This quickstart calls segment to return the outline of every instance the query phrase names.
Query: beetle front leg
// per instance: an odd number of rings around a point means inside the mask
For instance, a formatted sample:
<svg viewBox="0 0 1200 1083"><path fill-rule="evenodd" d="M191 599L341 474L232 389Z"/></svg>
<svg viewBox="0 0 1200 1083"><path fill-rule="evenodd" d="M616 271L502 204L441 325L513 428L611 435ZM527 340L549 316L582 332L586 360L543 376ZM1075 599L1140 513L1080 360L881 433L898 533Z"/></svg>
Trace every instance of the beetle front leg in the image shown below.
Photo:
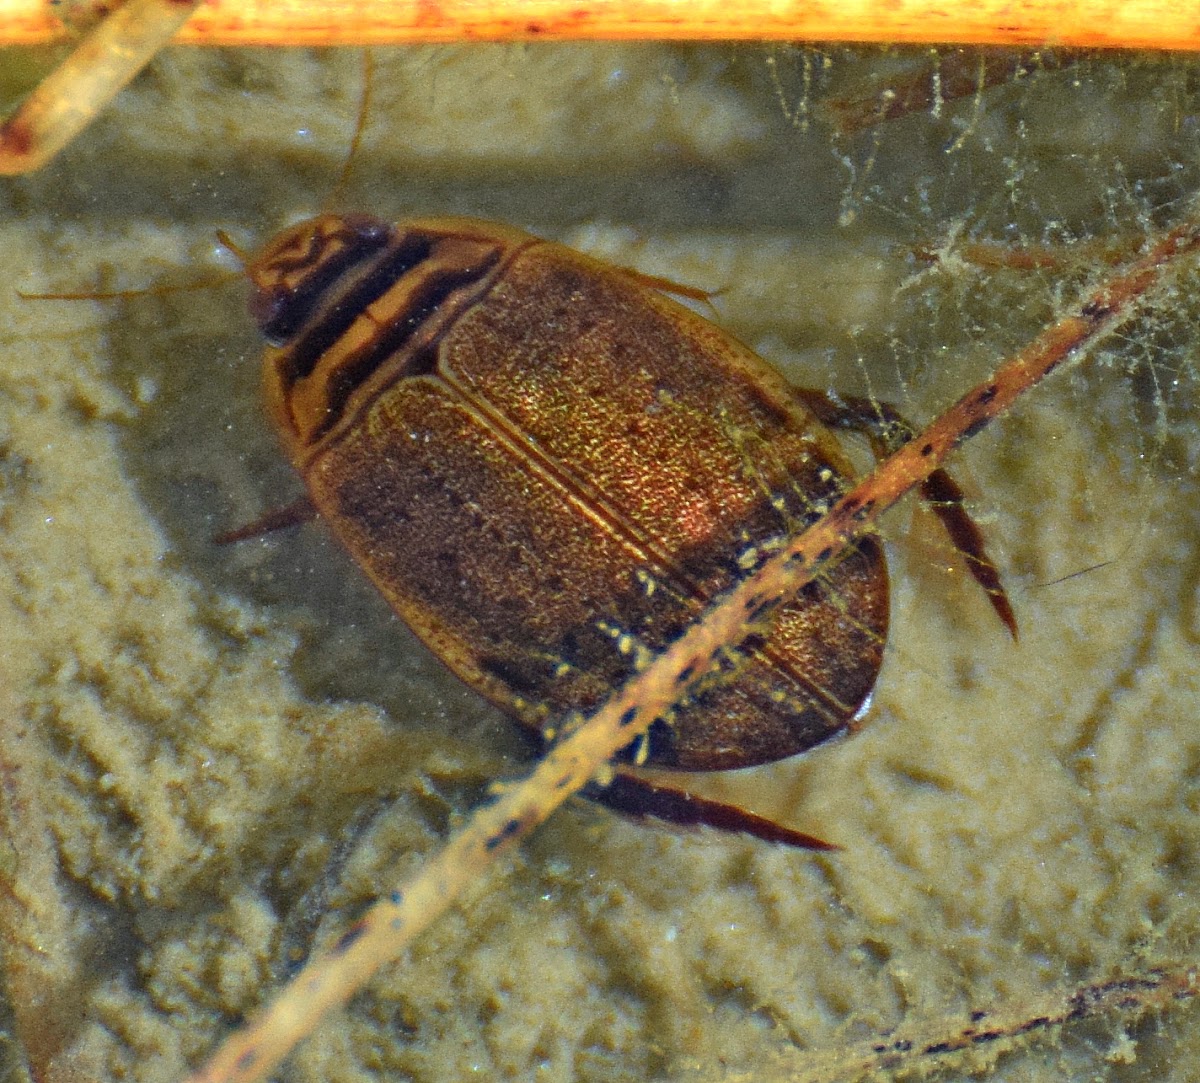
<svg viewBox="0 0 1200 1083"><path fill-rule="evenodd" d="M939 517L955 548L965 559L970 573L986 593L993 608L1014 639L1018 639L1018 628L1014 612L994 562L988 556L983 533L967 511L963 491L946 470L938 469L920 486L922 498ZM912 438L917 430L891 405L864 397L835 395L803 388L793 388L794 395L827 427L860 433L870 441L873 452L879 459L892 453Z"/></svg>

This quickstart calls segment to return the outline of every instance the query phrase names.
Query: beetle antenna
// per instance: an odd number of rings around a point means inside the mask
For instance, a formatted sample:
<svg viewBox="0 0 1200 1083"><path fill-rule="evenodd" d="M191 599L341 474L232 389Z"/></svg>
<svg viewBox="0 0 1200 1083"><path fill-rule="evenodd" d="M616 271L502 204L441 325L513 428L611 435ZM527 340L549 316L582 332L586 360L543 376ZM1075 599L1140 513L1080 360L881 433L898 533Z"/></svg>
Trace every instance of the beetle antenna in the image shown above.
<svg viewBox="0 0 1200 1083"><path fill-rule="evenodd" d="M353 166L357 159L371 106L374 82L374 57L370 49L364 49L359 101L353 134L336 181L333 186L327 204L335 206L341 200Z"/></svg>
<svg viewBox="0 0 1200 1083"><path fill-rule="evenodd" d="M216 238L220 244L235 256L244 271L250 261L250 256L246 251L233 241L229 234L219 227L216 231Z"/></svg>

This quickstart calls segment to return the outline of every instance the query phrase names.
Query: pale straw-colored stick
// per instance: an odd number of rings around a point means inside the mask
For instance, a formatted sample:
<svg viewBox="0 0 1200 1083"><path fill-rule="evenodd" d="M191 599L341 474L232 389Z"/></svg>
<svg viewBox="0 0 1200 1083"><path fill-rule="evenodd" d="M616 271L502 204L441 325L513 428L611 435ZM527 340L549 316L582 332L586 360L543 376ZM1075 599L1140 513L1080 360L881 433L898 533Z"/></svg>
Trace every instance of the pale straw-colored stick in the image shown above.
<svg viewBox="0 0 1200 1083"><path fill-rule="evenodd" d="M25 173L41 167L90 123L174 35L189 17L199 0L131 0L93 28L62 64L42 81L0 128L0 175ZM5 24L4 0L0 0L0 45Z"/></svg>

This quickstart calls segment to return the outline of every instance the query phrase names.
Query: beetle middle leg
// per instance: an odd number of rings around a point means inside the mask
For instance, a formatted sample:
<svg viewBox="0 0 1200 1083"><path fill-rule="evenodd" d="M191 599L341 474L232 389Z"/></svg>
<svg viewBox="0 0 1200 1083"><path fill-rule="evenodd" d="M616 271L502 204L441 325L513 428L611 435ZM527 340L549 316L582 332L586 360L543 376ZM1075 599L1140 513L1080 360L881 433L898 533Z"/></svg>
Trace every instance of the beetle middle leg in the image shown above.
<svg viewBox="0 0 1200 1083"><path fill-rule="evenodd" d="M1019 638L1016 617L995 564L988 555L983 534L967 510L963 491L946 470L938 468L920 487L921 496L939 518L954 547L964 558L971 575L986 593L993 608L1014 639ZM867 438L876 457L884 457L912 439L917 430L892 405L864 397L836 395L814 390L796 387L793 394L828 428L860 433Z"/></svg>

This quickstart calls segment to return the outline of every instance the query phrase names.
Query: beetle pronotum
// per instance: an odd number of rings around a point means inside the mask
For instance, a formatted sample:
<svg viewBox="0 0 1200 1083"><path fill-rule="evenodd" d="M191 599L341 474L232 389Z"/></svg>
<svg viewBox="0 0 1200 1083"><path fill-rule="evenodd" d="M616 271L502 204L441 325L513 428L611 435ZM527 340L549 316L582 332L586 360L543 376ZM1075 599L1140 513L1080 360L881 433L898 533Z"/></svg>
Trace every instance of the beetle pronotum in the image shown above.
<svg viewBox="0 0 1200 1083"><path fill-rule="evenodd" d="M803 928L810 925L834 931L846 929L851 937L863 926L856 923L854 911L868 905L871 897L857 886L870 875L870 862L864 859L887 860L886 854L898 850L900 856L910 860L920 857L920 848L914 848L900 838L899 829L920 826L923 831L939 832L934 837L943 841L949 837L940 833L945 822L936 814L939 800L935 792L939 779L913 782L903 788L903 796L890 808L897 835L890 839L886 847L878 847L873 830L854 835L854 844L847 856L836 863L815 863L807 859L794 863L773 859L758 853L734 859L744 862L745 876L730 870L726 856L726 873L722 881L720 860L709 860L726 853L725 846L687 846L682 864L671 858L680 845L669 840L655 845L641 841L646 836L617 830L615 837L624 843L621 852L613 854L606 845L575 846L577 835L590 843L593 838L591 830L578 831L578 818L568 821L543 843L537 843L531 852L537 859L530 864L530 870L523 873L511 896L501 892L491 904L493 908L501 907L513 914L501 923L492 925L490 934L486 910L473 917L477 923L478 936L484 938L485 954L497 955L500 949L513 952L517 958L528 960L522 926L528 898L538 900L538 910L552 910L560 915L558 921L571 920L572 904L561 911L554 901L541 900L541 895L564 890L570 899L580 890L575 881L576 870L596 869L599 883L600 878L618 886L627 901L606 893L584 900L574 897L574 906L588 907L603 900L604 908L592 912L594 921L603 922L605 908L615 912L612 921L620 919L623 939L628 952L622 956L625 966L637 967L637 954L654 951L661 953L652 957L673 964L672 960L679 957L670 953L664 924L657 925L652 935L646 918L637 916L637 905L644 898L656 903L655 875L652 862L657 859L672 877L690 877L690 870L686 866L703 861L711 891L703 896L703 904L712 911L713 927L697 913L688 911L688 926L673 920L669 909L663 916L665 924L677 924L677 937L684 942L703 934L708 945L709 963L696 956L696 967L711 966L713 952L745 935L719 928L722 913L731 923L745 920L746 913L735 909L742 900L769 900L789 939L776 941L771 950L789 965L789 987L807 990L811 975L817 975L824 989L837 988L828 984L823 953L819 950L819 944L804 947ZM872 771L871 761L882 761L880 767L900 770L907 764L930 762L929 757L937 757L937 750L933 747L925 747L926 758L909 757L904 749L911 749L909 742L930 739L919 735L926 733L919 718L906 718L903 725L884 726L882 736L867 733L859 739L867 743L862 753L854 747L855 741L839 749L836 756L822 758L820 772L808 772L814 792L824 794L829 800L830 787L814 775L832 771L849 797L879 801L883 796L881 779L886 777ZM1058 851L1043 846L1037 837L1021 837L1012 841L992 838L986 862L981 857L977 866L972 865L975 859L968 850L955 849L937 854L938 873L927 877L918 873L896 871L896 866L886 865L881 871L900 906L914 905L906 890L910 878L933 901L934 906L950 906L946 913L953 918L955 905L967 906L967 901L955 902L943 889L955 879L964 860L972 868L1003 867L1011 872L1016 855L1036 852L1045 855L1051 869L1069 868L1070 849ZM427 982L432 987L440 987L443 971L450 970L462 974L462 968L471 964L477 953L472 947L455 945L448 952L444 941L436 938L432 944L443 944L432 959L420 960L413 964L416 969L405 968L391 984L382 986L385 991L378 1000L373 996L357 1008L351 1021L362 1035L361 1008L366 1007L370 1012L382 1005L403 1004L404 987ZM808 993L797 992L796 1001L787 1000L770 985L769 971L765 969L767 960L746 958L742 964L749 983L747 989L760 997L765 995L765 1001L772 1012L777 1013L780 1029L802 1027L800 1036L813 1042L827 1045L837 1041L815 1020L809 1020L802 1008ZM965 699L960 699L953 684L941 687L934 703L952 704L952 706L933 707L938 725L933 728L942 732L943 739L956 745L985 737L994 744L997 733L1008 734L1009 731L980 716L985 707L982 696L975 697L979 711L961 709ZM908 911L902 911L899 916L878 915L874 910L868 913L875 936L885 938L890 950L899 950L905 965L910 967L924 959L959 958L963 949L953 938L953 926L949 927L947 943L931 947L927 951L915 950L910 946L892 947L902 943ZM122 349L119 371L129 372L133 357L144 356L146 345L140 344L140 352L133 352L134 339L143 337L150 332L143 325L149 322L146 305L124 307L116 313L118 321L111 312L105 315L102 326L112 335L118 348ZM952 790L942 793L955 807L952 819L964 823L964 819L970 830L980 830L975 808L988 808L989 793L974 791L973 775L957 780L970 788L968 799ZM194 992L174 994L174 1001L163 996L160 1003L180 1005L187 1002L189 996L199 998L208 995L207 988L224 990L219 996L227 997L231 978L230 968L211 975L206 974L189 986ZM912 665L904 667L919 670L934 667L939 679L932 682L941 685L939 656L928 652L928 648L904 646L907 640L899 641L898 658ZM184 423L192 415L181 407L173 410L169 377L160 377L166 383L157 404L142 408L142 418L148 421L161 412ZM504 1003L488 1006L487 1013L497 1012L493 1019L507 1020L527 991L521 988L504 991ZM220 957L229 957L233 963L244 956L237 947L246 943L250 922L237 926L237 935L221 942ZM968 641L960 653L962 657L975 656L979 650L987 650L988 637L994 635L981 623L977 630L961 638ZM997 1000L1005 1004L1008 995L986 988L965 994L966 1003L989 1008ZM860 1019L866 1017L862 1014L882 1001L868 989L856 993L853 1011ZM721 986L699 990L701 1004L725 1003L727 1006L718 1011L718 1016L730 1011L727 1001L722 1001ZM657 1041L667 1043L668 1048L683 1049L688 1047L678 1043L678 1036L664 1018L657 1035ZM790 1043L782 1029L759 1033L764 1046L783 1047ZM550 854L559 879L539 881L534 869L540 867L546 854ZM191 333L193 336L197 325L207 326L206 302L191 302L187 307L198 309L192 316ZM241 305L236 297L225 297L220 301L224 317L232 324ZM1032 746L1040 749L1042 746L1028 744L1038 739L1038 734L1011 734L1015 753ZM848 906L839 919L830 917L820 900L824 891L840 906ZM838 760L844 756L861 763L862 775L839 774ZM154 971L155 993L164 988L170 993L176 987L170 984L164 967ZM654 269L684 277L712 281L707 275L660 265ZM220 1001L222 1012L236 1013L245 1009L248 1001L234 998ZM932 596L930 607L925 610L936 615L931 623L936 629L939 611L936 586L932 591L924 588L918 593ZM1010 750L1000 747L993 749L996 765L1011 765L1021 760L1010 758ZM223 908L203 914L212 928L212 916L219 922L232 922L232 912ZM666 997L658 1002L666 1012L666 1005L684 1010L682 1018L691 1018L686 1000L681 994L678 1004ZM620 866L639 869L633 890L620 878ZM943 988L936 980L918 971L914 987ZM326 1043L338 1041L336 1028L312 1048L312 1052L301 1056L315 1055L319 1049L331 1049ZM313 1061L301 1058L289 1071L298 1075L313 1071ZM562 955L554 956L552 973L561 973L569 969L570 960ZM369 1044L344 1046L343 1057L356 1058L361 1049L378 1048ZM1043 488L1059 492L1059 478L1047 479L1044 474L1039 474ZM39 449L34 461L43 472L53 465ZM404 1055L405 1042L394 1040L388 1056ZM196 1034L207 1041L207 1033L200 1034L213 1026L212 1020L196 1024ZM54 273L58 283L66 279L78 283L78 274L67 275L61 268ZM719 1019L713 1024L713 1041L719 1032L727 1042L730 1030L722 1026L718 1028ZM1055 954L1053 958L1076 958L1069 943L1064 942L1061 955ZM215 339L232 354L246 347L231 344L227 339ZM166 914L168 909L150 906L147 911L149 919ZM1096 497L1101 492L1102 479L1095 480L1086 491ZM978 456L974 469L986 472L988 456ZM1043 594L1062 600L1063 589L1046 588ZM152 942L145 943L145 957L152 959L158 950ZM296 746L296 764L310 762L304 758L303 745ZM125 255L120 266L127 273L132 261L136 272L136 261ZM328 923L331 933L346 915L335 915ZM117 705L111 697L104 699L106 711L115 713ZM1069 571L1081 562L1069 558L1059 567ZM156 347L159 352L168 353L179 348L168 343ZM1024 912L1025 928L1037 918L1032 911ZM1003 941L988 940L990 949L998 951L1003 949ZM1051 616L1039 615L1036 619L1050 622L1050 627L1069 627L1069 625L1055 625ZM1045 719L1050 732L1057 732L1057 718ZM1039 763L1026 759L1026 770L1037 773ZM859 956L859 966L872 967L870 956ZM1082 542L1093 534L1095 526L1084 526ZM70 687L73 677L65 673L58 678ZM109 793L118 793L121 780L119 768L114 774L118 789ZM342 733L353 723L351 717L342 721ZM694 971L684 970L682 988L687 988L688 975ZM229 512L221 511L219 522L229 522ZM231 580L223 575L217 580L226 588ZM179 964L178 971L182 977L187 975L186 964ZM137 185L150 186L148 178L137 178ZM1069 441L1071 433L1060 433L1059 442ZM191 431L195 435L202 423L195 419ZM170 521L170 510L160 510L159 515ZM891 747L880 742L885 735L894 743ZM125 331L124 325L131 321L137 330ZM545 978L542 971L536 971L535 983ZM710 1039L699 1034L692 1040L704 1042ZM1039 591L1028 600L1030 605L1036 604ZM254 358L247 358L241 363L253 367ZM104 985L110 1002L113 995L109 985ZM645 864L640 862L639 854L652 859ZM151 1054L145 1045L138 1047L146 1056ZM296 814L303 815L303 805L299 801ZM229 554L219 554L219 561L229 560ZM426 1016L417 1013L413 1026ZM398 166L390 171L397 175L404 173ZM839 807L831 813L838 820L841 810ZM302 730L296 733L297 742L304 739ZM166 886L167 898L172 898L169 881ZM84 256L78 257L85 267L90 265ZM1016 791L1009 795L1013 802L1020 796ZM603 937L605 928L592 927ZM885 974L891 971L886 966L876 972ZM486 1034L490 1030L486 1021L481 1026ZM189 1054L198 1062L198 1049ZM453 924L442 935L450 937ZM167 1009L174 1012L182 1011L182 1006ZM1020 704L1010 704L1014 711L1019 711ZM178 1025L177 1017L170 1020L172 1027ZM991 485L985 489L991 502ZM144 359L137 362L138 367L148 364ZM256 981L254 987L261 989L264 983ZM134 1037L130 1032L116 1031L129 1035L124 1041ZM244 649L252 651L252 644L247 642ZM140 470L137 459L131 469ZM207 542L202 527L200 540ZM148 307L152 315L158 311L153 306ZM447 73L440 73L440 80L444 82ZM51 350L53 342L48 340L46 349ZM247 418L252 418L253 410L247 410ZM839 841L850 841L839 833ZM703 887L693 887L692 890L707 891ZM593 817L587 817L585 823L593 823ZM732 959L723 965L734 967ZM112 720L114 727L119 725L118 718ZM1036 656L1037 647L1028 647ZM1103 628L1094 629L1097 634L1103 633ZM1147 809L1147 816L1152 816L1153 809ZM114 1052L121 1042L114 1041ZM919 636L921 629L910 630ZM176 732L181 724L178 721L174 725ZM948 984L952 990L956 987L953 981ZM760 268L767 265L763 262L756 263ZM1104 793L1102 788L1097 791L1098 797ZM798 911L804 909L803 921ZM193 899L192 895L184 895L184 899ZM47 359L38 358L45 366ZM636 983L646 979L635 977ZM1139 835L1146 842L1149 836ZM496 939L489 944L489 935ZM28 447L24 441L17 446ZM1004 504L1002 495L997 503ZM259 225L258 220L247 225ZM1120 567L1108 570L1120 572ZM1081 587L1089 577L1083 577ZM1003 894L1003 884L997 889ZM449 956L455 961L446 963ZM182 342L183 328L179 328ZM733 306L733 297L727 303ZM252 379L245 382L252 386ZM1065 551L1071 553L1071 545ZM979 680L978 673L972 679Z"/></svg>

